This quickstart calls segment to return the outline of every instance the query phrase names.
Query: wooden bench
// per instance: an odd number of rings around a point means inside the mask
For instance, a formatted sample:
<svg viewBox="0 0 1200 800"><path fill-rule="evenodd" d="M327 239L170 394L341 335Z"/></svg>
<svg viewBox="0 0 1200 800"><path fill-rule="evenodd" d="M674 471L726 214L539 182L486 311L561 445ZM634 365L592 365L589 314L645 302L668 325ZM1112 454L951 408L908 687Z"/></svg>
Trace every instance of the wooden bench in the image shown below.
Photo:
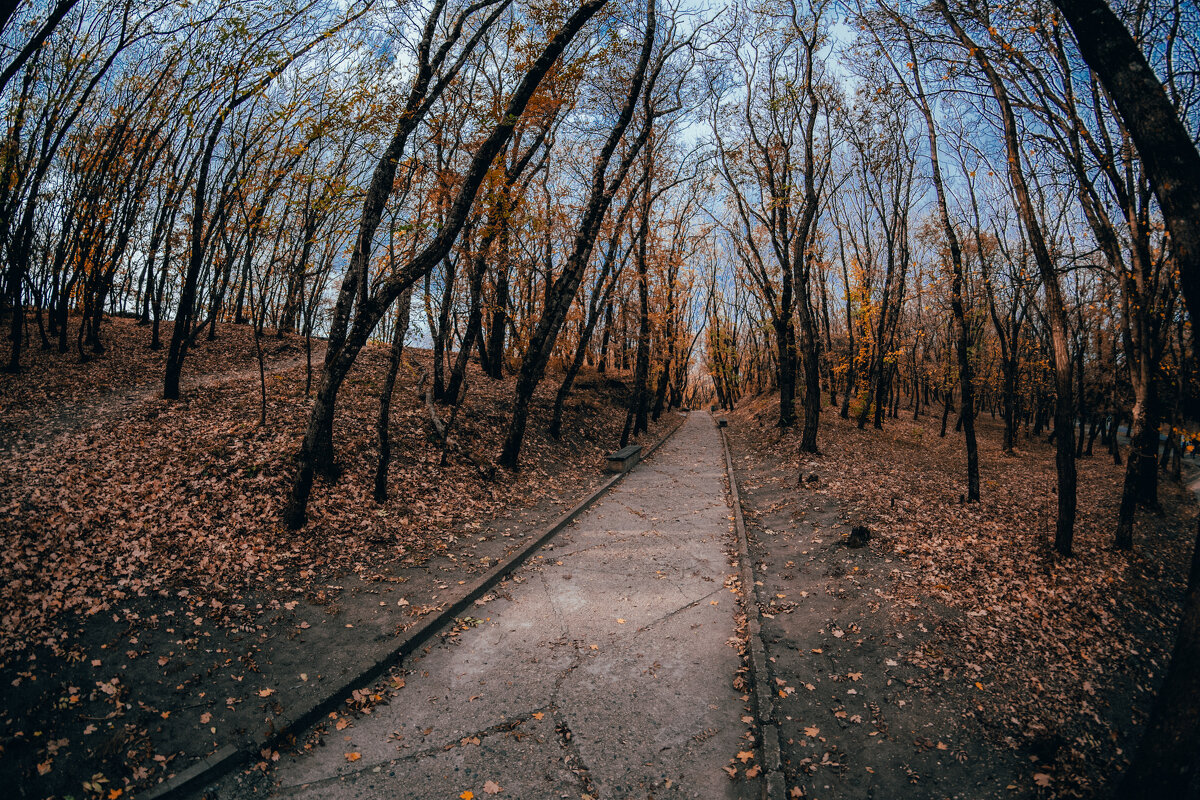
<svg viewBox="0 0 1200 800"><path fill-rule="evenodd" d="M613 473L622 473L627 471L639 462L642 449L642 445L629 445L606 456L606 472Z"/></svg>

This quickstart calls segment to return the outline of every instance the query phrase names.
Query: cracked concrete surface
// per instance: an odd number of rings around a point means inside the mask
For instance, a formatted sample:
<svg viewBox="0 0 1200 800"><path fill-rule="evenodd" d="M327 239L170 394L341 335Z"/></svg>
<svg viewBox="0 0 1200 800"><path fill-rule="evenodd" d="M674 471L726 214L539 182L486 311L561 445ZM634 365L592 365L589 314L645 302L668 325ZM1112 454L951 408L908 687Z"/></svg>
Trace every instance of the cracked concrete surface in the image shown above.
<svg viewBox="0 0 1200 800"><path fill-rule="evenodd" d="M694 413L677 434L497 591L498 598L472 612L482 623L430 646L403 664L406 685L389 705L378 707L340 732L329 727L320 747L284 757L272 767L270 795L293 798L455 798L467 790L482 799L486 780L502 787L499 797L534 798L728 798L758 796L755 782L732 781L722 769L737 751L754 748L743 738L745 703L731 682L742 661L728 642L735 633L736 596L724 587L730 526L720 439L711 417ZM246 795L250 787L227 785L225 796ZM346 753L362 754L351 763Z"/></svg>

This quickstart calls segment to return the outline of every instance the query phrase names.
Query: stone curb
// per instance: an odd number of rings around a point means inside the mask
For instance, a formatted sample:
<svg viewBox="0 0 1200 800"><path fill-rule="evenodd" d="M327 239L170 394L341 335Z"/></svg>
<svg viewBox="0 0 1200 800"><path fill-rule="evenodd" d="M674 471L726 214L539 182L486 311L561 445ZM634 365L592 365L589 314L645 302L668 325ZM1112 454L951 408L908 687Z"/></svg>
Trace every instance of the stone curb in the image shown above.
<svg viewBox="0 0 1200 800"><path fill-rule="evenodd" d="M254 741L226 745L163 782L135 796L140 800L156 800L188 796L188 792L199 792L204 784L214 781L264 749L273 749L288 736L302 731L340 706L353 690L372 683L398 661L423 645L439 630L469 607L481 596L527 560L530 556L558 534L634 469L636 465L607 479L548 528L467 587L462 595L439 613L425 620L405 635L392 649L363 668L357 674L306 707L275 719L272 732ZM639 463L647 458L676 433L688 418L681 415L679 421L662 437L644 451Z"/></svg>
<svg viewBox="0 0 1200 800"><path fill-rule="evenodd" d="M761 760L763 767L762 797L766 800L784 800L787 792L786 779L782 770L778 724L774 717L774 710L764 645L761 636L761 619L755 582L740 498L728 441L727 428L719 428L724 451L737 539L740 578L744 588L741 600L747 620L751 684L754 701L755 716L760 730Z"/></svg>

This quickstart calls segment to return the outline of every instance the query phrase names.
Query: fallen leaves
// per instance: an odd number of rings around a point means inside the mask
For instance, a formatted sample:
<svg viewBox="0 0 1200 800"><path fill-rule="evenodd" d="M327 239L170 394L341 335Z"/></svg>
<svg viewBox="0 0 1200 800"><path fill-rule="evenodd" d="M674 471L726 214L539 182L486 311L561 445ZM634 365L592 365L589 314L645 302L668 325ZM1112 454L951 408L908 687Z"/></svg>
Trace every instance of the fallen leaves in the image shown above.
<svg viewBox="0 0 1200 800"><path fill-rule="evenodd" d="M349 752L344 754L347 761L352 763L359 760L363 757L360 752Z"/></svg>
<svg viewBox="0 0 1200 800"><path fill-rule="evenodd" d="M861 637L893 641L895 648L842 674L847 683L833 689L838 729L828 735L833 743L855 735L845 724L878 722L871 705L907 719L933 721L920 697L940 697L939 704L961 709L962 724L980 738L965 741L943 727L928 748L974 766L989 749L1028 749L1039 755L1037 774L1053 780L1054 790L1094 794L1139 734L1153 696L1151 675L1160 676L1177 623L1179 587L1187 573L1186 552L1169 543L1194 538L1194 500L1183 487L1161 480L1163 516L1138 518L1137 534L1147 556L1131 559L1110 549L1115 507L1124 474L1108 457L1080 458L1076 556L1069 563L1047 557L1056 509L1053 447L1038 439L1023 440L1016 458L1000 454L998 422L980 418L980 461L984 470L983 503L959 504L963 481L961 436L937 437L938 418L888 420L883 431L858 431L853 424L822 418L823 449L838 455L807 459L820 464L821 485L796 497L795 476L811 467L798 455L796 433L779 434L765 423L778 411L777 398L748 398L737 413L749 424L737 425L733 456L748 486L747 517L769 552L764 555L764 597L798 596L800 573L828 578L829 594L870 597L870 613L880 611L874 629L855 630L847 617L816 621L827 639L812 638L793 653L767 652L809 664L813 656L845 657ZM860 522L882 533L870 543L872 559L825 557L806 537L811 521L814 544ZM797 716L827 709L823 675L820 692L787 709ZM1129 667L1119 677L1106 668L1115 662ZM819 521L804 511L825 509Z"/></svg>
<svg viewBox="0 0 1200 800"><path fill-rule="evenodd" d="M316 491L305 531L292 533L278 526L277 513L311 400L305 393L303 340L290 336L266 341L269 425L257 427L258 372L253 339L247 326L222 326L216 341L197 340L185 368L185 402L165 403L159 397L164 352L147 349L149 329L124 320L105 320L106 355L81 365L74 354L30 352L28 371L0 383L0 636L0 658L16 691L6 693L0 712L45 731L44 743L61 728L84 745L55 756L43 794L79 794L79 772L98 765L141 788L211 752L218 709L222 735L271 723L296 694L307 697L333 673L322 661L286 669L268 651L305 650L327 633L341 634L351 648L368 642L380 629L348 614L353 600L334 588L340 577L403 582L400 570L419 570L434 557L456 572L444 575L437 599L423 578L378 598L395 617L433 614L510 550L509 529L479 530L504 511L528 509L551 498L573 499L602 480L597 466L617 435L625 412L620 393L605 381L581 381L566 411L573 417L585 403L589 425L568 425L561 443L531 428L520 474L493 482L455 451L445 466L407 364L393 397L393 438L392 497L385 507L371 501L375 437L370 425L358 425L377 409L379 381L387 368L387 349L368 345L340 395L336 446L345 470L335 491ZM456 421L456 437L485 457L500 446L514 379L474 381ZM65 667L83 693L41 707L17 707L39 693L24 689ZM49 758L38 751L18 767L28 781ZM548 410L554 392L541 391L533 398L539 414ZM112 758L88 758L87 749L109 747ZM364 712L378 701L369 694L351 707ZM430 355L413 349L411 358L428 364ZM346 657L313 652L318 659Z"/></svg>

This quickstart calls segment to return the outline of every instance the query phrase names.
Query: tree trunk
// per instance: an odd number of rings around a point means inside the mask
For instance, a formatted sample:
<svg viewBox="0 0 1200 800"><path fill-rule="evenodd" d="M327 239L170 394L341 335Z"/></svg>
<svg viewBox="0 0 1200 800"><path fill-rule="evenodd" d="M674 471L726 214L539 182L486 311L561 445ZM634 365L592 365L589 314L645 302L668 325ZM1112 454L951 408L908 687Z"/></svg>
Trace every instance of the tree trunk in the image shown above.
<svg viewBox="0 0 1200 800"><path fill-rule="evenodd" d="M391 345L389 365L380 395L376 427L378 447L378 456L374 480L373 496L376 503L384 503L387 499L387 477L391 454L389 428L391 403L408 327L407 313L405 307L398 316Z"/></svg>
<svg viewBox="0 0 1200 800"><path fill-rule="evenodd" d="M501 270L498 275L495 289L494 306L492 310L487 347L490 361L488 375L491 379L500 380L503 376L504 349L509 299L509 278L507 270ZM506 247L506 238L502 236L500 245L502 249Z"/></svg>
<svg viewBox="0 0 1200 800"><path fill-rule="evenodd" d="M1133 526L1137 505L1142 501L1146 482L1146 472L1150 475L1149 481L1157 487L1156 459L1159 440L1156 409L1157 405L1157 388L1154 380L1144 381L1138 379L1139 371L1134 373L1135 404L1132 410L1130 426L1130 443L1114 541L1114 546L1120 550L1131 550L1133 545Z"/></svg>

